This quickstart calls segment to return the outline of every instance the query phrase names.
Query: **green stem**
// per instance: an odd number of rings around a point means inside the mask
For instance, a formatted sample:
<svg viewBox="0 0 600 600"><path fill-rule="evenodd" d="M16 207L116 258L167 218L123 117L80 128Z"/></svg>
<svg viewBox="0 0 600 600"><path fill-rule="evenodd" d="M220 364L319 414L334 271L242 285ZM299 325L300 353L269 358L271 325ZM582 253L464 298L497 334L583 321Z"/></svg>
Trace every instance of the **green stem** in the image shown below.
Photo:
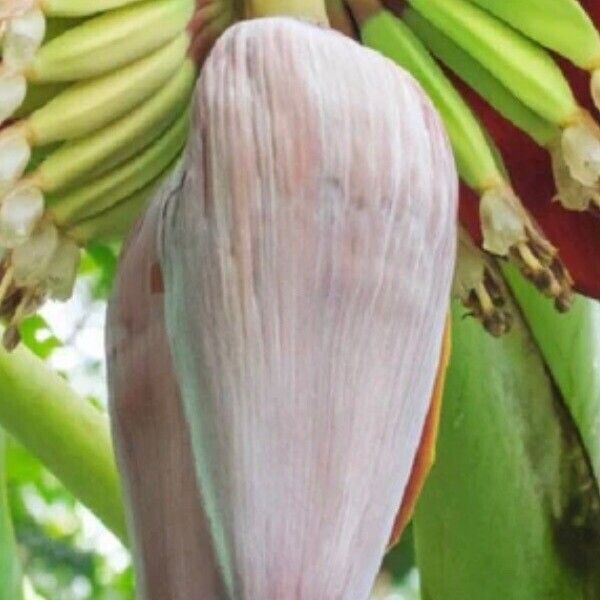
<svg viewBox="0 0 600 600"><path fill-rule="evenodd" d="M97 408L74 393L67 381L54 372L42 361L25 348L20 347L10 353L0 348L0 424L39 459L56 477L114 533L122 540L126 542L126 527L120 487L111 441L108 420Z"/></svg>
<svg viewBox="0 0 600 600"><path fill-rule="evenodd" d="M243 0L246 18L257 18L273 16L288 16L305 19L324 25L328 25L328 18L324 0Z"/></svg>
<svg viewBox="0 0 600 600"><path fill-rule="evenodd" d="M21 567L17 551L6 486L5 465L5 433L0 429L0 598L10 598L16 600L22 600L22 578Z"/></svg>

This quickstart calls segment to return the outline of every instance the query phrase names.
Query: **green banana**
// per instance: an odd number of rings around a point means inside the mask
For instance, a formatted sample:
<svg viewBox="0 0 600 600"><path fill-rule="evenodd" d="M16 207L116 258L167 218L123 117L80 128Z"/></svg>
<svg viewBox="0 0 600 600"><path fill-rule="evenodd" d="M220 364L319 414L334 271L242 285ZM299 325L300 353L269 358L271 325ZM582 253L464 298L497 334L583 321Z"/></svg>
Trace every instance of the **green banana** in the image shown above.
<svg viewBox="0 0 600 600"><path fill-rule="evenodd" d="M531 109L549 121L561 126L570 124L578 119L579 107L564 76L548 54L531 41L491 15L466 0L409 0L410 4L427 19L467 52L473 56Z"/></svg>
<svg viewBox="0 0 600 600"><path fill-rule="evenodd" d="M403 20L406 24L419 38L433 55L461 78L504 116L533 138L540 146L546 146L554 142L560 135L560 129L540 116L521 101L472 55L468 53L455 43L443 32L415 10L409 7L403 12Z"/></svg>
<svg viewBox="0 0 600 600"><path fill-rule="evenodd" d="M182 33L164 47L141 59L121 69L95 79L85 80L69 87L31 114L26 120L17 123L12 127L21 129L31 146L40 146L54 142L78 138L92 133L127 113L158 90L184 62L189 42L188 34Z"/></svg>
<svg viewBox="0 0 600 600"><path fill-rule="evenodd" d="M584 186L600 189L600 129L589 113L579 106L563 74L546 51L508 25L467 0L408 0L412 6L466 52L474 57L527 106L543 118L562 129L560 149L572 177Z"/></svg>
<svg viewBox="0 0 600 600"><path fill-rule="evenodd" d="M568 209L581 211L588 210L590 203L600 207L600 190L590 186L585 186L572 177L562 155L560 143L561 132L559 127L545 120L525 105L509 90L472 56L463 50L448 37L413 8L408 8L403 14L404 21L436 57L475 90L492 106L501 114L529 135L539 145L548 149L551 155L555 180L558 188L558 200Z"/></svg>
<svg viewBox="0 0 600 600"><path fill-rule="evenodd" d="M189 57L191 37L187 26L196 8L195 0L100 0L94 3L75 0L15 0L15 4L0 8L2 59L0 66L0 126L9 117L17 120L0 129L0 247L5 248L0 267L0 309L9 320L9 331L14 332L23 317L39 307L47 295L64 300L71 294L79 259L79 247L97 237L118 238L123 234L152 190L160 182L183 147L187 132L188 106L198 69Z"/></svg>
<svg viewBox="0 0 600 600"><path fill-rule="evenodd" d="M18 110L21 105L28 97L27 89L28 83L51 84L64 83L101 76L136 61L141 61L151 53L158 50L182 34L193 11L193 0L147 0L121 9L108 12L87 20L56 18L48 20L45 27L27 14L7 21L7 31L3 44L4 57L0 69L0 125ZM98 93L105 93L112 83L108 76L103 87ZM36 19L44 19L37 7L34 11ZM157 76L148 64L148 72L155 80ZM30 113L23 109L18 111L20 117ZM33 108L40 109L41 105L33 103ZM147 35L147 31L158 32L151 36ZM43 39L44 45L38 48ZM89 90L95 92L92 85Z"/></svg>
<svg viewBox="0 0 600 600"><path fill-rule="evenodd" d="M446 126L455 155L459 172L464 181L477 192L481 199L480 210L485 249L495 255L508 257L548 296L554 298L557 308L563 310L570 304L571 280L556 255L556 250L543 236L514 193L499 161L499 155L469 108L420 41L404 23L389 12L374 5L374 10L357 14L363 42L407 69L421 84L438 109Z"/></svg>
<svg viewBox="0 0 600 600"><path fill-rule="evenodd" d="M68 84L63 83L41 84L27 84L23 76L20 76L26 86L26 94L22 102L12 115L15 119L22 119L26 117L42 107L54 98L66 88ZM2 88L2 80L0 77L0 96ZM0 105L2 104L2 100L0 100Z"/></svg>
<svg viewBox="0 0 600 600"><path fill-rule="evenodd" d="M140 214L154 191L159 184L160 177L148 186L122 200L117 204L104 211L74 224L66 229L65 233L82 247L92 241L101 242L112 242L122 239L127 233L136 219Z"/></svg>
<svg viewBox="0 0 600 600"><path fill-rule="evenodd" d="M194 4L193 0L147 0L123 8L105 13L85 21L60 35L41 47L34 56L33 61L23 70L28 80L38 82L72 81L97 76L118 68L138 59L159 48L182 32L193 14Z"/></svg>
<svg viewBox="0 0 600 600"><path fill-rule="evenodd" d="M38 0L38 5L45 15L49 16L70 17L84 17L133 4L140 0L95 0L92 2L87 2L80 0Z"/></svg>
<svg viewBox="0 0 600 600"><path fill-rule="evenodd" d="M36 171L27 176L22 183L37 187L45 193L55 192L76 184L84 177L101 175L135 154L144 148L165 130L175 117L184 110L190 97L195 77L195 66L188 58L176 73L162 89L129 114L88 136L65 143L43 161Z"/></svg>
<svg viewBox="0 0 600 600"><path fill-rule="evenodd" d="M600 67L600 35L586 12L576 0L470 0L545 47L565 57L581 68L590 70Z"/></svg>
<svg viewBox="0 0 600 600"><path fill-rule="evenodd" d="M189 112L185 111L177 120L162 136L140 154L96 180L75 190L59 196L46 197L47 215L59 228L64 229L72 224L107 210L152 181L169 166L181 150L185 142L188 130Z"/></svg>
<svg viewBox="0 0 600 600"><path fill-rule="evenodd" d="M592 91L596 104L600 109L600 34L592 21L580 4L575 0L471 0L543 46L566 58L582 69L589 70L592 74Z"/></svg>
<svg viewBox="0 0 600 600"><path fill-rule="evenodd" d="M89 136L65 143L44 159L37 168L16 183L4 182L5 196L0 207L0 244L9 248L16 247L29 237L40 219L44 204L44 195L62 190L82 182L86 178L99 177L143 149L164 132L173 121L187 106L195 77L195 68L189 58L167 84L160 91L129 114ZM28 160L27 149L21 144L25 138L13 135L0 136L0 184L3 172L22 169Z"/></svg>

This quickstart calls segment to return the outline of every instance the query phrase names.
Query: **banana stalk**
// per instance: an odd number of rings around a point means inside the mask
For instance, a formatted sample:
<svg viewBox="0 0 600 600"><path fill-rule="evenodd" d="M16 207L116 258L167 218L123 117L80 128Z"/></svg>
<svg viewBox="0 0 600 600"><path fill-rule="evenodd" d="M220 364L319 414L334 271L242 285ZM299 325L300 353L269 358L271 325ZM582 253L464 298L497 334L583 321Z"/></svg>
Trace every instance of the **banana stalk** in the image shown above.
<svg viewBox="0 0 600 600"><path fill-rule="evenodd" d="M62 376L54 372L41 360L24 347L18 347L12 353L0 348L0 423L4 430L14 437L45 465L65 486L69 491L98 516L101 521L126 544L127 538L120 487L113 454L108 421L105 415L93 404L77 395Z"/></svg>

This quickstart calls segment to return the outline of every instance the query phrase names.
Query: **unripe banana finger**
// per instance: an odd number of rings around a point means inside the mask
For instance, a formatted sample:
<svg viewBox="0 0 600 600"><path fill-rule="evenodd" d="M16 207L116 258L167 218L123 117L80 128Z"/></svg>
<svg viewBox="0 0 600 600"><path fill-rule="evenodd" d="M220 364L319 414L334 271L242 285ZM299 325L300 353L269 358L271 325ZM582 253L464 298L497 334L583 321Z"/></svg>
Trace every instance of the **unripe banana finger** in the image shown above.
<svg viewBox="0 0 600 600"><path fill-rule="evenodd" d="M31 114L26 121L15 126L25 128L28 141L34 146L41 146L54 142L79 138L98 130L131 111L135 107L158 90L184 62L189 42L188 33L182 33L167 45L148 56L112 73L76 84L63 91L39 109Z"/></svg>
<svg viewBox="0 0 600 600"><path fill-rule="evenodd" d="M79 245L83 246L93 241L104 242L110 242L122 239L130 229L134 221L138 218L160 180L160 178L150 185L126 198L107 210L91 217L74 224L66 230L67 235L76 241Z"/></svg>
<svg viewBox="0 0 600 600"><path fill-rule="evenodd" d="M61 196L47 198L48 216L62 229L67 228L72 224L107 210L152 181L169 165L180 152L185 142L189 125L189 115L186 111L160 138L139 155L98 179L76 190Z"/></svg>
<svg viewBox="0 0 600 600"><path fill-rule="evenodd" d="M560 129L555 125L544 119L524 104L473 56L466 52L439 29L413 8L407 8L403 14L403 20L406 24L436 58L470 86L501 114L533 138L535 142L542 146L547 146L560 138Z"/></svg>
<svg viewBox="0 0 600 600"><path fill-rule="evenodd" d="M73 81L97 76L111 71L143 57L167 43L183 31L192 15L194 6L193 0L146 0L90 19L70 29L42 46L25 72L28 80L42 82Z"/></svg>
<svg viewBox="0 0 600 600"><path fill-rule="evenodd" d="M27 83L26 95L21 105L14 113L14 119L22 119L30 115L37 110L41 108L66 89L67 84L62 83L40 84Z"/></svg>
<svg viewBox="0 0 600 600"><path fill-rule="evenodd" d="M564 158L573 178L586 187L600 187L600 166L597 158L600 153L600 130L590 115L578 105L565 77L546 51L492 15L465 0L409 0L412 6L462 48L474 57L509 89L515 96L545 119L565 130L563 144Z"/></svg>
<svg viewBox="0 0 600 600"><path fill-rule="evenodd" d="M479 92L501 113L527 132L539 143L549 149L556 148L556 139L561 139L562 157L556 159L565 162L573 182L563 178L556 180L561 187L560 196L567 207L578 210L585 198L595 198L600 187L600 128L586 111L575 104L573 118L565 122L551 121L539 111L527 104L524 96L520 95L518 89L499 79L503 75L510 79L509 61L493 56L493 49L487 44L479 54L476 46L481 42L473 41L467 43L455 32L451 34L447 25L444 32L437 24L443 11L435 12L435 18L427 25L427 13L422 5L420 14L415 10L406 11L405 18L433 50L438 57ZM491 38L494 25L492 16L482 16L478 7L470 7L462 17L471 16L480 26L479 36L486 32ZM557 85L556 91L560 91L560 80L568 87L564 76L552 79L548 70L548 85ZM538 78L532 62L531 75L532 82ZM458 6L462 6L463 0L456 0ZM413 4L420 5L420 0L413 0ZM439 5L438 0L433 0L432 5ZM501 32L504 25L498 21ZM574 200L574 194L579 194L579 198ZM528 58L526 52L521 59ZM512 36L520 35L513 31ZM523 45L524 38L518 43ZM504 38L510 36L504 32ZM498 77L498 84L493 82ZM506 64L498 66L502 61ZM569 88L568 93L573 98Z"/></svg>
<svg viewBox="0 0 600 600"><path fill-rule="evenodd" d="M470 0L500 19L506 22L543 46L563 56L581 68L588 70L600 64L600 36L592 21L577 0Z"/></svg>
<svg viewBox="0 0 600 600"><path fill-rule="evenodd" d="M587 186L572 177L561 148L561 130L538 115L526 106L473 57L463 50L419 13L410 7L404 13L405 22L435 56L478 93L502 115L528 134L539 145L548 149L552 157L553 169L561 204L571 210L587 210L591 204L599 206L600 191L591 186Z"/></svg>
<svg viewBox="0 0 600 600"><path fill-rule="evenodd" d="M52 193L76 184L85 177L102 175L143 149L163 132L188 103L195 78L195 67L189 59L182 66L162 89L129 114L89 136L63 144L54 152L32 173L26 179L45 193Z"/></svg>
<svg viewBox="0 0 600 600"><path fill-rule="evenodd" d="M184 112L189 100L195 77L195 67L188 58L161 90L138 107L134 111L91 135L62 145L43 160L39 166L20 181L16 182L25 169L30 157L30 148L22 128L11 128L0 134L0 181L4 198L0 207L0 246L12 248L24 243L32 233L42 215L44 204L44 195L76 184L85 177L99 177L145 148L161 135L172 123L175 116ZM181 148L188 116L184 114L165 137L160 148L166 155L157 157L155 152L144 153L134 165L144 162L145 167L152 167L153 162L163 166ZM79 196L75 193L71 198L72 202L65 205L76 213L85 209L81 204L95 190L99 189L92 184ZM147 175L133 168L119 170L123 185L135 183L136 175L144 181L153 173L151 168ZM109 186L110 178L105 178L100 182L104 187Z"/></svg>
<svg viewBox="0 0 600 600"><path fill-rule="evenodd" d="M548 53L515 30L485 11L465 0L408 0L414 8L490 71L509 89L528 106L550 122L563 126L578 120L579 107L563 74Z"/></svg>
<svg viewBox="0 0 600 600"><path fill-rule="evenodd" d="M110 10L120 8L139 1L140 0L95 0L92 2L87 2L80 0L38 0L38 5L43 12L48 16L69 17L84 17L93 15Z"/></svg>

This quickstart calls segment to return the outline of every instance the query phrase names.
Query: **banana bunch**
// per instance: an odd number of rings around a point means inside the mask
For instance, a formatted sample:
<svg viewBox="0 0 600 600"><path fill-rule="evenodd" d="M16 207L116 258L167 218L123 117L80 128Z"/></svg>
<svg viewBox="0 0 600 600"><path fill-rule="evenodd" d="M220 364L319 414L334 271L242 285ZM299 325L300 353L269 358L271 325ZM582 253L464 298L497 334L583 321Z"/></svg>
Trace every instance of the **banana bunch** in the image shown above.
<svg viewBox="0 0 600 600"><path fill-rule="evenodd" d="M590 72L591 91L596 107L600 108L600 35L590 18L577 0L524 0L508 2L504 0L471 0L476 4L494 15L536 42L562 56L578 67Z"/></svg>
<svg viewBox="0 0 600 600"><path fill-rule="evenodd" d="M494 255L508 258L546 295L553 298L558 310L566 310L570 304L572 293L570 276L558 258L556 250L526 211L513 189L498 152L468 106L420 41L403 21L373 2L369 5L375 10L365 10L365 3L358 6L350 2L359 23L363 42L390 58L413 74L431 98L443 119L452 145L461 177L480 196L480 214L484 249ZM495 278L490 276L490 267L480 268L481 260L464 260L457 273L455 288L462 291L458 294L474 315L478 316L491 333L499 336L509 328L510 321L503 308L503 299ZM461 242L460 249L465 251L469 246ZM473 255L463 251L463 256Z"/></svg>
<svg viewBox="0 0 600 600"><path fill-rule="evenodd" d="M14 0L4 4L0 11L2 38L2 61L0 65L0 250L0 315L9 321L3 343L12 347L18 340L18 325L24 316L37 309L45 298L67 299L71 295L79 260L80 248L92 240L115 239L124 234L158 183L176 162L186 141L189 102L196 75L196 65L189 55L192 34L188 26L196 8L195 0L94 0L43 0L27 2Z"/></svg>
<svg viewBox="0 0 600 600"><path fill-rule="evenodd" d="M526 105L474 58L414 9L408 8L404 14L404 22L421 40L436 58L477 92L504 117L515 124L532 138L538 145L547 149L551 156L555 181L558 192L557 199L568 210L585 211L591 206L600 206L600 185L586 185L574 177L562 157L560 142L561 129L545 119Z"/></svg>
<svg viewBox="0 0 600 600"><path fill-rule="evenodd" d="M564 310L570 305L573 282L557 251L514 192L510 175L495 144L435 58L471 86L503 115L549 152L559 201L565 209L578 211L595 210L600 206L600 128L592 115L579 104L567 80L548 52L541 45L561 54L580 67L592 72L592 89L597 102L600 59L600 35L582 7L573 0L472 0L410 0L393 12L387 10L376 0L348 0L348 5L359 27L363 43L379 51L412 73L432 99L443 118L453 147L460 175L464 182L479 198L479 214L483 248L494 256L507 258L518 265L522 273L547 295L554 298L557 309ZM477 259L465 239L459 246L465 265L458 268L455 288L463 302L495 334L504 332L510 323L489 266Z"/></svg>
<svg viewBox="0 0 600 600"><path fill-rule="evenodd" d="M468 54L472 56L510 91L518 100L559 130L558 151L567 171L575 182L585 188L600 191L600 127L589 113L579 105L566 79L549 54L532 41L492 15L466 0L409 0L412 7ZM532 10L528 17L523 16L522 21L531 21L539 18L539 11ZM552 13L551 18L554 23L560 23L559 15ZM524 5L517 1L504 3L506 6L515 4ZM570 0L562 0L562 4L571 4Z"/></svg>

